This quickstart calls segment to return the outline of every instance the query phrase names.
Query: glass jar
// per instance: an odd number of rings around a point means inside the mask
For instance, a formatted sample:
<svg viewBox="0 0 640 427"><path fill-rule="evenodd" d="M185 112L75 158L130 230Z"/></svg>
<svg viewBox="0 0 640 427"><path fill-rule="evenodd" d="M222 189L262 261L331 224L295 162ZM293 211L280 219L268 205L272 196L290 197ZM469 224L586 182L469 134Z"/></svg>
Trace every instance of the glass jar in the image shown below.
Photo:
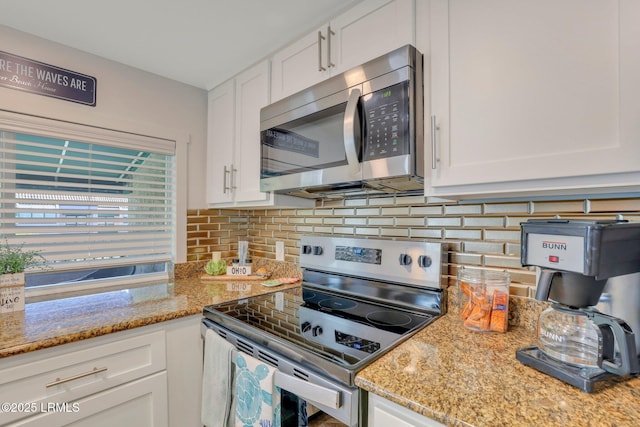
<svg viewBox="0 0 640 427"><path fill-rule="evenodd" d="M458 292L458 315L466 328L476 331L483 331L506 332L508 325L508 312L510 277L509 272L466 268L460 268L457 276Z"/></svg>

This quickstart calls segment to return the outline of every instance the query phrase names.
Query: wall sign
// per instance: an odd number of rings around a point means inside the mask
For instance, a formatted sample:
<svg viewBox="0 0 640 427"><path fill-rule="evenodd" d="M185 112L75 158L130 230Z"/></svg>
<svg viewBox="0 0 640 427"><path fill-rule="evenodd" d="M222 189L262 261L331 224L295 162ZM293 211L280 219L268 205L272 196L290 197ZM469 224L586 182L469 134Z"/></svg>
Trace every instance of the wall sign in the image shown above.
<svg viewBox="0 0 640 427"><path fill-rule="evenodd" d="M96 78L61 68L0 51L0 87L6 87L92 106L96 106L96 89L97 83Z"/></svg>

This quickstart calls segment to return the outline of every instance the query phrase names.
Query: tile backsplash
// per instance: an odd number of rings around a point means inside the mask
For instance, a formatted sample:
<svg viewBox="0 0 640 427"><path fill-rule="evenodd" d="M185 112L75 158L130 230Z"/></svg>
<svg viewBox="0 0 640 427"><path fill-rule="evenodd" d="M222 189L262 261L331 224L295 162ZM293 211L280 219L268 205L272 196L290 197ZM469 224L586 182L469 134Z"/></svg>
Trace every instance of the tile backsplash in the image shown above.
<svg viewBox="0 0 640 427"><path fill-rule="evenodd" d="M612 219L621 218L640 223L640 198L505 202L425 203L424 198L417 196L391 196L379 198L367 198L317 202L315 209L255 209L251 210L215 209L189 210L187 221L187 261L200 261L210 258L212 251L220 251L225 259L236 256L237 240L249 240L250 255L255 258L275 259L275 243L280 240L285 243L285 260L296 264L298 260L300 235L313 234L398 239L415 239L445 242L448 249L448 276L450 284L454 284L457 267L464 266L510 271L512 281L511 294L532 298L535 287L535 271L520 265L520 223L530 218L546 218L558 215L564 218Z"/></svg>

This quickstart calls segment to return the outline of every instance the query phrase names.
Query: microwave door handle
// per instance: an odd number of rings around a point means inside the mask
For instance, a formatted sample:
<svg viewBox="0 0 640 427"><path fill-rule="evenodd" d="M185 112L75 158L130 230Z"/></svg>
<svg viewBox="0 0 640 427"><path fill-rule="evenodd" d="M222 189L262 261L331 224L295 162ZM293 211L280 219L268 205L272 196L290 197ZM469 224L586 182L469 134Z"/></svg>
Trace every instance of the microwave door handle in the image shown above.
<svg viewBox="0 0 640 427"><path fill-rule="evenodd" d="M356 174L360 172L360 163L358 157L356 146L356 127L358 123L357 107L359 99L361 95L361 90L356 88L352 90L349 96L345 110L344 122L344 126L343 130L344 134L344 145L347 162L352 173Z"/></svg>

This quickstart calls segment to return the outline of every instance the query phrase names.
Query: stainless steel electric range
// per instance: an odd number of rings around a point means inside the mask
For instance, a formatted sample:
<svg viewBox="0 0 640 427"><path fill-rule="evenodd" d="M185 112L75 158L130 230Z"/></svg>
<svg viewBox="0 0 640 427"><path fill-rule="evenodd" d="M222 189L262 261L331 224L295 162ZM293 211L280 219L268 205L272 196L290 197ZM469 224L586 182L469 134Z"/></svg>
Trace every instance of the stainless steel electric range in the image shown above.
<svg viewBox="0 0 640 427"><path fill-rule="evenodd" d="M278 291L233 302L207 306L204 310L203 327L211 328L242 351L277 368L274 383L349 426L357 426L363 403L360 391L354 384L355 375L362 368L443 314L446 306L443 294L442 266L443 262L443 247L441 243L309 236L301 238L300 264L303 270L302 288Z"/></svg>

